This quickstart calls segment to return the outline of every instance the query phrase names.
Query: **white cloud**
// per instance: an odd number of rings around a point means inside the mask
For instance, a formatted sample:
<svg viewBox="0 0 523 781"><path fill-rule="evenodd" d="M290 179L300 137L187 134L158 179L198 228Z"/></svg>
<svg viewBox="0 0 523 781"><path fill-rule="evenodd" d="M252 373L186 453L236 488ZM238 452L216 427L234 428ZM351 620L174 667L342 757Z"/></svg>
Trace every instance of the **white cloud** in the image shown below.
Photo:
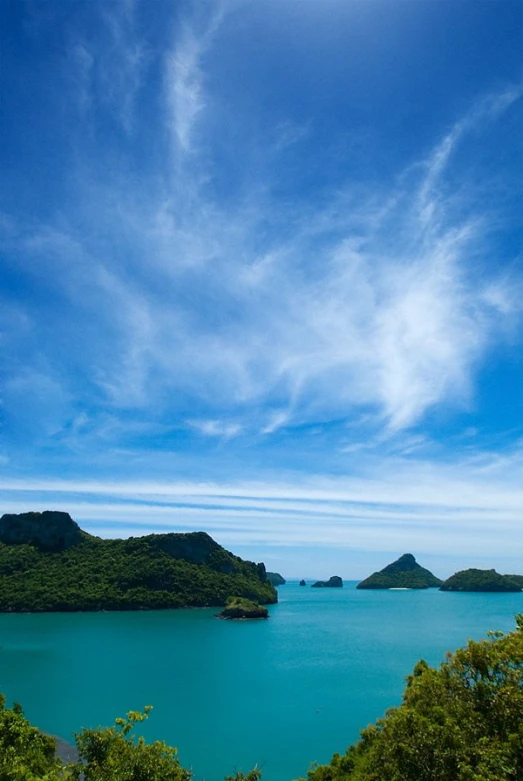
<svg viewBox="0 0 523 781"><path fill-rule="evenodd" d="M188 420L189 425L204 435L214 437L219 437L225 439L230 439L239 436L243 431L243 427L240 423L215 420Z"/></svg>
<svg viewBox="0 0 523 781"><path fill-rule="evenodd" d="M204 529L229 546L256 545L261 556L265 546L288 547L329 546L352 551L367 549L395 552L402 549L439 556L456 556L457 551L468 558L483 557L487 549L495 558L523 555L523 541L520 532L523 497L523 451L516 449L502 457L484 453L482 463L460 462L445 464L396 457L374 458L367 468L368 474L307 478L280 476L254 482L175 482L94 480L14 479L4 481L1 495L3 511L21 511L33 506L62 509L103 536L140 534L156 531Z"/></svg>
<svg viewBox="0 0 523 781"><path fill-rule="evenodd" d="M179 147L184 152L191 151L193 130L198 117L205 108L204 73L201 64L202 58L209 47L224 15L224 5L217 0L210 15L201 19L194 18L185 20L178 35L173 49L167 57L165 78L171 125Z"/></svg>

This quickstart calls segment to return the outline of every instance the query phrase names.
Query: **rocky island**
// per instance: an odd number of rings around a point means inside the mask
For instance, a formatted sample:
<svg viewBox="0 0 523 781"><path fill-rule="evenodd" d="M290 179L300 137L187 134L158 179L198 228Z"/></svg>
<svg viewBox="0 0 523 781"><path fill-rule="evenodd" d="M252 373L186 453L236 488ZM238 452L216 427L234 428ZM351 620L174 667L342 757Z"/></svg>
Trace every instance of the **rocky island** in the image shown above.
<svg viewBox="0 0 523 781"><path fill-rule="evenodd" d="M270 583L275 586L285 585L286 581L280 573L266 572L266 576Z"/></svg>
<svg viewBox="0 0 523 781"><path fill-rule="evenodd" d="M301 581L300 579L299 585L302 586L306 586L306 582L303 578Z"/></svg>
<svg viewBox="0 0 523 781"><path fill-rule="evenodd" d="M407 553L378 572L376 572L358 584L356 589L423 589L437 587L441 586L442 581L436 577L428 570L420 566L412 554Z"/></svg>
<svg viewBox="0 0 523 781"><path fill-rule="evenodd" d="M224 609L217 614L217 617L224 619L231 619L235 620L242 619L265 619L269 617L267 608L251 600L240 597L233 596L228 598Z"/></svg>
<svg viewBox="0 0 523 781"><path fill-rule="evenodd" d="M245 561L226 550L204 532L156 534L126 539L102 539L88 534L65 512L46 511L3 515L0 519L0 612L98 611L103 610L138 610L208 606L223 606L231 593L262 604L277 603L277 591L267 578L264 564Z"/></svg>
<svg viewBox="0 0 523 781"><path fill-rule="evenodd" d="M519 576L512 576L502 575L498 573L493 569L485 570L471 568L456 573L446 580L441 586L441 591L482 592L515 592L522 591L522 587L513 578Z"/></svg>
<svg viewBox="0 0 523 781"><path fill-rule="evenodd" d="M343 587L343 582L341 577L337 576L331 576L328 581L318 581L312 584L311 587L316 588L339 588Z"/></svg>

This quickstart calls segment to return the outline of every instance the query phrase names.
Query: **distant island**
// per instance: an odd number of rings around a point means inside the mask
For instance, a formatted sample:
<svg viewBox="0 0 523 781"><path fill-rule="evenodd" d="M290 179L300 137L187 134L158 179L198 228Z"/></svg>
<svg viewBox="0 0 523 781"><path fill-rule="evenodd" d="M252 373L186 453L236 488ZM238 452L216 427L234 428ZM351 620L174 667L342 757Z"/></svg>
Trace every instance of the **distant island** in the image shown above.
<svg viewBox="0 0 523 781"><path fill-rule="evenodd" d="M277 591L267 578L264 564L245 561L224 549L205 532L157 534L128 539L102 539L88 534L65 512L46 511L3 515L0 519L0 612L30 612L128 610L223 606L232 594L263 604L277 603Z"/></svg>
<svg viewBox="0 0 523 781"><path fill-rule="evenodd" d="M301 581L300 579L299 585L302 586L306 586L306 582L303 578Z"/></svg>
<svg viewBox="0 0 523 781"><path fill-rule="evenodd" d="M523 580L523 576L512 576L499 574L494 569L484 570L472 568L455 573L442 584L441 589L443 591L480 592L515 592L522 591L521 581Z"/></svg>
<svg viewBox="0 0 523 781"><path fill-rule="evenodd" d="M224 609L217 614L217 617L224 619L264 619L268 618L268 609L251 600L240 597L233 596L228 598Z"/></svg>
<svg viewBox="0 0 523 781"><path fill-rule="evenodd" d="M362 581L357 585L357 589L423 589L437 587L441 586L442 581L436 577L428 570L420 566L412 554L407 553L378 572L374 573L366 579Z"/></svg>
<svg viewBox="0 0 523 781"><path fill-rule="evenodd" d="M341 577L337 576L331 576L328 581L318 581L313 583L311 587L316 588L339 588L343 587L343 582Z"/></svg>
<svg viewBox="0 0 523 781"><path fill-rule="evenodd" d="M270 583L275 586L285 585L286 581L280 573L266 572L266 576Z"/></svg>

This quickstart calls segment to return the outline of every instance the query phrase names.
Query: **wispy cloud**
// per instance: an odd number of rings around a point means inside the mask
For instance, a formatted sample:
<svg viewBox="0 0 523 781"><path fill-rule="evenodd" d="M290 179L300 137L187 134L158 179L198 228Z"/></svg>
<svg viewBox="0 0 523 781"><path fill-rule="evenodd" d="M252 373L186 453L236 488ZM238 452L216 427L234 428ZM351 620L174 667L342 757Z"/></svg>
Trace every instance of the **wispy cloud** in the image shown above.
<svg viewBox="0 0 523 781"><path fill-rule="evenodd" d="M176 145L184 152L190 151L192 144L192 134L196 121L205 108L204 70L201 62L224 16L225 6L221 0L212 4L203 4L204 14L194 11L192 17L184 20L175 38L174 47L166 58L165 79L167 98L170 111L170 122L176 141Z"/></svg>
<svg viewBox="0 0 523 781"><path fill-rule="evenodd" d="M182 190L167 199L162 186L151 190L146 208L140 191L115 189L120 179L96 192L100 205L87 218L110 225L113 237L108 244L94 226L88 242L72 225L25 230L21 241L30 258L54 257L55 281L70 302L81 300L82 318L93 316L90 378L116 407L139 409L153 400L176 417L172 392L199 397L211 422L233 412L252 417L250 427L269 435L285 424L348 417L361 407L373 406L391 432L413 426L432 408L445 403L461 408L473 403L475 370L522 308L514 292L522 282L515 269L504 268L484 279L469 274L470 263L488 252L488 217L474 209L456 208L442 184L450 156L474 132L520 95L516 89L482 102L481 110L473 109L419 165L414 197L412 175L400 176L391 192L353 190L346 183L322 208L289 204L284 220L293 227L290 236L274 231L264 239L266 223L280 223L280 205L267 188L255 188L239 208L211 201L203 188L188 210ZM215 14L203 34L204 44L185 29L172 73L172 89L187 82L179 63L186 61L188 73L199 73L201 54L220 18ZM203 111L201 79L195 75L194 99L175 120L184 146L188 144L196 109ZM97 349L109 337L114 349ZM45 267L27 264L28 274Z"/></svg>
<svg viewBox="0 0 523 781"><path fill-rule="evenodd" d="M485 453L483 463L436 464L420 459L415 462L396 457L374 460L368 475L284 480L285 476L267 481L226 483L92 480L10 479L3 486L2 505L5 510L18 511L33 505L64 509L95 532L106 536L201 528L207 530L225 544L233 546L249 545L262 556L264 547L304 547L328 544L340 547L340 563L345 552L372 548L387 553L404 550L458 557L455 551L461 551L468 561L480 560L486 550L503 566L507 536L511 539L510 556L522 556L523 550L519 531L523 501L523 453L515 450L502 459Z"/></svg>

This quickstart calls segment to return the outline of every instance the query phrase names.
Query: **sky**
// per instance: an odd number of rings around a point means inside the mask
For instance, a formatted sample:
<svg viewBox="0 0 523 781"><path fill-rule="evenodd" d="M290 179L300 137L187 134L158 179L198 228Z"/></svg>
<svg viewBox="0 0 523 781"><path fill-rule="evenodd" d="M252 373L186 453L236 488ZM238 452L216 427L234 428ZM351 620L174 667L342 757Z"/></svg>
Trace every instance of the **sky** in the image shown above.
<svg viewBox="0 0 523 781"><path fill-rule="evenodd" d="M153 0L3 0L1 29L0 258L0 512L64 509L93 535L123 537L159 532L205 530L225 547L288 577L364 577L407 551L441 577L472 565L523 574L523 5L511 0Z"/></svg>

